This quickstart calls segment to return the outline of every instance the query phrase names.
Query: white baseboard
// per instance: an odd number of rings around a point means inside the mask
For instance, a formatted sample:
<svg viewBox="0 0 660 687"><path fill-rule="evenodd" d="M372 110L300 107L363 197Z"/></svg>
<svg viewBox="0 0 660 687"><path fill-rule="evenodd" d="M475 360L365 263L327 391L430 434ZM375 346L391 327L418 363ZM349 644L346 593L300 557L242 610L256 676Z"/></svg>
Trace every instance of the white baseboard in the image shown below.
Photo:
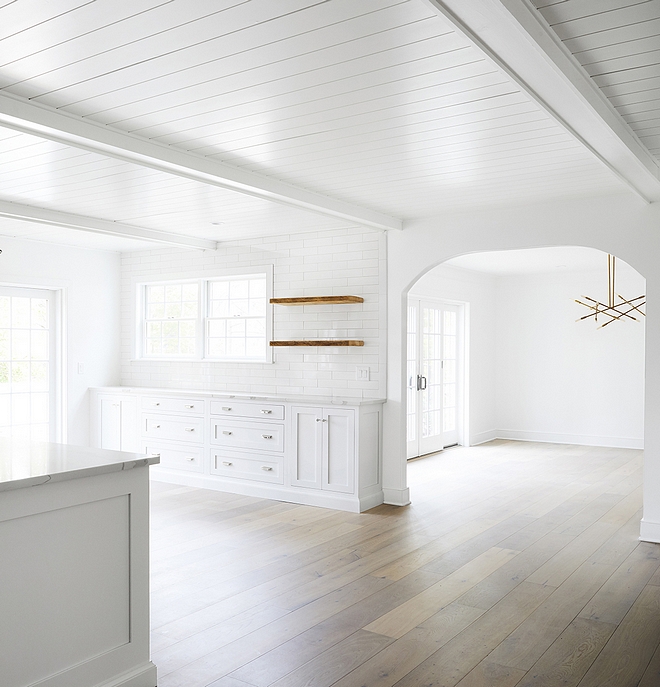
<svg viewBox="0 0 660 687"><path fill-rule="evenodd" d="M478 433L470 437L470 441L469 445L474 446L489 442L499 438L498 431L496 430L490 430Z"/></svg>
<svg viewBox="0 0 660 687"><path fill-rule="evenodd" d="M157 687L157 667L150 661L148 665L117 677L113 680L104 683L98 687Z"/></svg>
<svg viewBox="0 0 660 687"><path fill-rule="evenodd" d="M184 473L159 466L152 466L149 471L152 480L231 493L313 506L358 513L381 504L383 500L383 493L379 490L371 494L367 494L360 499L356 495L266 483L224 479L220 477L195 473Z"/></svg>
<svg viewBox="0 0 660 687"><path fill-rule="evenodd" d="M495 432L495 438L509 440L549 443L569 444L610 448L637 449L643 449L643 439L588 435L569 434L542 432L536 432L517 430L508 430L502 429Z"/></svg>
<svg viewBox="0 0 660 687"><path fill-rule="evenodd" d="M405 506L411 504L409 488L403 489L390 489L384 488L383 491L385 504L399 506Z"/></svg>
<svg viewBox="0 0 660 687"><path fill-rule="evenodd" d="M654 522L646 519L642 519L641 522L639 539L642 541L654 543L660 543L660 522Z"/></svg>

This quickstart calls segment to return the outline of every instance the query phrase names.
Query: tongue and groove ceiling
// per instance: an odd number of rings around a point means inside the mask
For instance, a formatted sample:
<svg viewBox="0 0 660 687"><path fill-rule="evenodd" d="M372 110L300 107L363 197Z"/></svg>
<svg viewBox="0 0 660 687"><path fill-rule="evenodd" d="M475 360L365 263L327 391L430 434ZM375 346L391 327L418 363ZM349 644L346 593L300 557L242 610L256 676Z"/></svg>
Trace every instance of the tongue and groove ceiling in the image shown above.
<svg viewBox="0 0 660 687"><path fill-rule="evenodd" d="M98 235L98 247L130 251L144 239L196 239L200 248L212 242L363 225L394 229L407 219L476 206L633 191L652 201L658 169L643 158L640 172L619 169L598 146L544 101L526 79L516 79L516 65L489 50L488 35L467 17L460 17L461 2L425 0L48 0L0 1L0 216L0 234L91 245L94 236L70 228L78 224L119 236ZM632 167L649 151L658 154L660 0L562 0L535 0L471 0L472 8L498 11L505 31L511 7L528 12L611 102L612 115L619 118ZM637 189L634 174L646 175Z"/></svg>

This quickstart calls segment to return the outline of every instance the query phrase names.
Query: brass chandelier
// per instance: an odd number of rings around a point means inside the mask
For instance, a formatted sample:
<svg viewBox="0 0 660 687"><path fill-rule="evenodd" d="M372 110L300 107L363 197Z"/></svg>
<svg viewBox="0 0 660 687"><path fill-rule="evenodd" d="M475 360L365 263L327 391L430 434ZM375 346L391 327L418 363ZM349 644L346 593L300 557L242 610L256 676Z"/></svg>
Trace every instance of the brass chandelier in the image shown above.
<svg viewBox="0 0 660 687"><path fill-rule="evenodd" d="M576 320L578 322L593 317L595 322L598 322L598 316L609 319L599 326L598 329L602 328L617 320L629 319L639 321L633 314L638 314L645 317L645 313L641 309L645 304L645 294L631 299L626 299L615 292L615 256L608 254L608 305L586 296L582 296L586 303L575 298L575 302L589 309L590 313Z"/></svg>

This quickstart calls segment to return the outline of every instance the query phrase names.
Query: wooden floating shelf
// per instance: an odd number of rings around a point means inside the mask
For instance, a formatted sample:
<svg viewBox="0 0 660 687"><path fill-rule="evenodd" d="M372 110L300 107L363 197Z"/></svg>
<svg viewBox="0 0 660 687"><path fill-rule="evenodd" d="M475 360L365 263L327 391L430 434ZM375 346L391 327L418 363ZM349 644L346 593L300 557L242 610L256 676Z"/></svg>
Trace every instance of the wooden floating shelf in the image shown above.
<svg viewBox="0 0 660 687"><path fill-rule="evenodd" d="M270 298L270 304L291 305L325 304L364 303L364 298L357 296L313 296L309 297L283 298Z"/></svg>
<svg viewBox="0 0 660 687"><path fill-rule="evenodd" d="M280 341L270 341L270 346L364 346L364 340L283 340Z"/></svg>

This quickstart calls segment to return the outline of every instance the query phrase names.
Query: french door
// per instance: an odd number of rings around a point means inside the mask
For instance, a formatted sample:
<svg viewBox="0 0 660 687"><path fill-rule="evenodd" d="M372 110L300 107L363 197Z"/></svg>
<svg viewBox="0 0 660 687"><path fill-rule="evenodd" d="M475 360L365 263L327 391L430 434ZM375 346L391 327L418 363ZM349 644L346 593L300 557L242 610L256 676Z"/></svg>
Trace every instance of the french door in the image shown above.
<svg viewBox="0 0 660 687"><path fill-rule="evenodd" d="M38 289L0 286L0 436L45 441L58 441L58 430L56 399L57 375L56 367L57 335L54 301L56 296L52 291Z"/></svg>
<svg viewBox="0 0 660 687"><path fill-rule="evenodd" d="M407 332L407 454L410 458L434 452L459 442L460 401L461 391L459 386L460 378L461 313L459 305L429 301L410 297L408 303Z"/></svg>

